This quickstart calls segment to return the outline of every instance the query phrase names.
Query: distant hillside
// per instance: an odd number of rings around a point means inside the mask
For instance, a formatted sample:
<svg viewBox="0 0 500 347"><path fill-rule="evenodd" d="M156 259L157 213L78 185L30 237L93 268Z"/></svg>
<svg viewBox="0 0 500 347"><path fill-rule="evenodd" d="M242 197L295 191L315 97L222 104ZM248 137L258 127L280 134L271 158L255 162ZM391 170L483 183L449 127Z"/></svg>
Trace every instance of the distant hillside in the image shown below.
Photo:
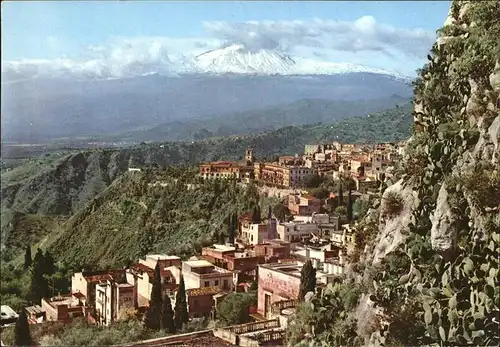
<svg viewBox="0 0 500 347"><path fill-rule="evenodd" d="M193 171L183 171L177 178L169 174L151 175L145 172L127 173L117 180L87 205L74 215L45 241L44 245L56 255L58 260L71 264L88 264L102 266L121 266L126 262L149 253L188 253L195 247L213 243L213 238L218 239L219 233L227 233L225 224L230 214L249 210L252 194L247 194L241 187L226 182L208 181L196 184L195 189L189 189L187 184L195 182ZM267 198L262 207L263 212L267 210ZM153 185L160 181L164 186Z"/></svg>
<svg viewBox="0 0 500 347"><path fill-rule="evenodd" d="M175 77L152 75L116 80L82 81L43 78L2 84L1 127L2 140L29 143L46 142L54 138L104 136L131 131L151 128L160 124L197 119L207 119L230 112L248 111L260 107L264 108L291 103L303 99L345 100L356 101L388 98L394 95L411 97L411 87L407 81L377 73L355 72L346 74L305 76L251 76L229 75L190 75Z"/></svg>
<svg viewBox="0 0 500 347"><path fill-rule="evenodd" d="M335 101L322 99L305 99L288 104L241 112L234 112L208 118L189 120L177 120L172 122L164 123L149 129L124 133L117 135L115 140L140 141L169 141L200 140L212 137L236 135L255 133L277 129L282 127L321 123L329 123L339 120L380 111L408 103L410 99L395 95L391 97L371 100L344 101L340 100Z"/></svg>
<svg viewBox="0 0 500 347"><path fill-rule="evenodd" d="M129 148L90 150L59 157L40 158L19 166L8 172L2 174L2 187L1 192L2 206L27 213L34 213L64 215L75 213L131 166L142 166L157 165L162 168L171 165L192 165L200 162L224 159L232 160L241 158L246 148L253 148L257 157L266 157L286 154L303 153L304 144L337 140L347 142L369 142L402 140L408 137L412 121L411 104L406 104L401 107L392 109L366 117L351 118L326 125L292 126L258 134L217 138L194 142L158 143L140 145Z"/></svg>

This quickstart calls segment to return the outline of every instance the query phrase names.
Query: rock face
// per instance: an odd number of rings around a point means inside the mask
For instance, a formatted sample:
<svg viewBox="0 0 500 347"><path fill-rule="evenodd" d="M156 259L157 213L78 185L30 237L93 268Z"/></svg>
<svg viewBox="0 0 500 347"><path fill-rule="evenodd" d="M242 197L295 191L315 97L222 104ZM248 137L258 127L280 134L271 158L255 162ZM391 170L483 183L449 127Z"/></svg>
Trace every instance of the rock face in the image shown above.
<svg viewBox="0 0 500 347"><path fill-rule="evenodd" d="M452 212L452 209L448 200L448 193L444 184L440 190L437 200L436 207L434 214L431 220L432 224L431 235L431 243L433 249L441 253L446 253L455 250L457 246L457 233L458 231L456 226L457 220L456 214Z"/></svg>
<svg viewBox="0 0 500 347"><path fill-rule="evenodd" d="M464 34L472 24L468 22L472 4L467 1L455 1L445 22L445 28L460 28L456 34L449 34L443 31L438 38L435 47L435 58L428 64L427 70L437 65L447 66L441 74L450 80L453 88L449 93L462 102L461 107L450 108L455 114L449 116L454 118L436 120L436 126L447 122L463 129L459 135L467 131L478 131L477 141L474 145L471 140L459 147L445 138L437 143L422 143L420 146L431 155L432 146L442 149L435 159L430 158L430 166L440 165L438 155L450 157L450 153L455 154L455 162L450 162L446 173L440 172L440 177L436 181L439 191L435 199L435 207L431 214L431 241L433 249L440 252L449 252L457 247L457 229L458 215L452 210L456 207L451 202L445 181L447 177L462 178L483 162L490 163L500 169L500 64L498 58L490 72L485 76L472 76L467 78L468 87L466 91L453 87L463 82L455 68L458 63L460 52L453 52L453 45L457 46L457 42L470 40L470 34ZM408 234L410 222L414 222L412 215L419 203L413 179L410 177L395 184L387 189L382 198L379 225L379 232L371 259L374 264L378 263L389 253L404 243ZM415 121L420 124L430 124L429 119L436 116L430 101L423 90L434 88L433 77L430 72L424 72L424 88L420 91L416 89L414 107ZM481 213L475 205L470 192L460 190L454 194L466 200L470 213L471 222L475 228L484 228L484 220ZM404 202L402 211L392 218L384 216L387 195L392 193L400 195ZM439 136L447 136L440 132ZM494 211L496 206L490 206Z"/></svg>
<svg viewBox="0 0 500 347"><path fill-rule="evenodd" d="M498 313L498 302L500 292L492 291L499 273L498 254L500 247L500 51L499 43L500 27L493 18L500 18L500 3L496 1L473 2L469 1L453 1L448 18L415 85L414 118L416 127L403 169L403 178L384 192L381 201L377 236L372 252L365 257L367 265L376 265L384 262L390 252L399 251L412 259L412 269L409 275L399 279L411 288L434 282L435 292L442 296L442 300L449 300L445 293L453 298L448 309L427 306L431 316L436 313L447 327L446 332L429 329L430 323L426 324L428 332L437 343L443 340L450 344L468 342L475 345L497 345L499 336L471 325L467 328L458 327L455 316L464 321L478 319L473 313L483 310L483 301L488 310ZM381 329L375 331L366 326L383 326L390 315L382 313L368 315L367 312L382 309L364 296L355 313L358 324L358 334L365 336L365 345L376 346L386 338ZM455 310L456 303L470 301L474 294L484 299L476 304L475 310ZM498 332L498 322L491 315L480 316L481 324L488 325ZM396 213L387 213L394 208L389 201L389 195L400 197L401 207ZM421 269L436 267L436 272L423 280ZM464 292L449 286L450 278L462 288L471 288ZM423 161L416 163L410 159L422 154ZM398 295L410 292L401 284ZM468 340L474 333L485 337ZM458 337L454 336L457 330L461 332ZM394 287L383 288L392 291Z"/></svg>
<svg viewBox="0 0 500 347"><path fill-rule="evenodd" d="M414 210L418 205L418 199L411 186L405 186L403 180L401 180L386 189L381 199L379 223L379 233L377 239L377 244L375 248L372 260L372 264L378 264L388 254L396 249L405 239L409 232L409 223L412 218L412 214ZM394 215L389 215L390 198L400 200L401 205L400 210Z"/></svg>

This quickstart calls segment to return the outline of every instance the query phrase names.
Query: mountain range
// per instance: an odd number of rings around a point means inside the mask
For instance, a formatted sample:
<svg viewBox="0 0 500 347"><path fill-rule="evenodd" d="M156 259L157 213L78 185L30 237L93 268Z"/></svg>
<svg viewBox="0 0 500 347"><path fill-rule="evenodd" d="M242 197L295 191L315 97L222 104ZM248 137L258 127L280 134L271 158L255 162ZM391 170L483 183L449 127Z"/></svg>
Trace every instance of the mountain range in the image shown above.
<svg viewBox="0 0 500 347"><path fill-rule="evenodd" d="M157 74L117 80L90 80L82 81L63 79L36 79L2 85L1 128L2 140L25 143L38 143L60 138L73 138L85 136L106 136L151 128L166 123L208 119L235 112L243 112L291 103L306 99L318 99L330 101L364 101L387 98L397 95L404 98L410 98L412 88L407 82L388 75L361 72L331 75L287 76L262 76L231 74L215 75L187 75L180 77L166 77ZM305 117L302 123L318 122L312 118ZM330 120L341 118L333 115Z"/></svg>
<svg viewBox="0 0 500 347"><path fill-rule="evenodd" d="M7 62L3 64L1 110L2 142L42 143L61 138L97 137L118 139L131 134L142 134L140 140L187 140L200 131L207 134L226 135L267 130L284 126L330 121L392 107L394 103L373 102L379 106L361 108L354 105L337 110L334 104L341 102L359 102L363 105L370 105L372 100L389 99L395 96L408 99L412 92L409 78L390 71L347 63L336 63L291 56L271 50L250 50L242 45L232 44L191 57L169 57L155 63L116 67L112 69L122 71L119 76L111 75L104 69L90 70L81 75L75 72L83 70L68 62L63 69L40 66L33 77L15 81L7 77L21 65ZM289 123L271 119L283 105L297 103L307 104L312 98L326 105L331 103L330 113L317 116L313 112L285 118ZM143 138L154 129L168 128L170 134L156 134L151 138ZM252 119L253 111L257 113L269 109L269 118ZM224 127L223 118L232 118L234 123ZM97 62L85 66L107 66ZM242 116L233 116L236 112Z"/></svg>

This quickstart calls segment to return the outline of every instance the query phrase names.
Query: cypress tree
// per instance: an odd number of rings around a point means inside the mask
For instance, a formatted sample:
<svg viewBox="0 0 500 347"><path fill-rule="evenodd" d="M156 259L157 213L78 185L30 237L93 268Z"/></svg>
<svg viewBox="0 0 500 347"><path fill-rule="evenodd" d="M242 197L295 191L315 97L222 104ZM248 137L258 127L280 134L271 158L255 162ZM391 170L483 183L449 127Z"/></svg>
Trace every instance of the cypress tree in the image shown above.
<svg viewBox="0 0 500 347"><path fill-rule="evenodd" d="M301 276L299 296L299 300L302 301L304 300L305 296L308 292L314 292L316 287L316 270L313 266L311 260L307 260L304 264L301 271Z"/></svg>
<svg viewBox="0 0 500 347"><path fill-rule="evenodd" d="M226 236L224 232L222 230L219 234L218 244L219 242L219 244L224 245L226 242Z"/></svg>
<svg viewBox="0 0 500 347"><path fill-rule="evenodd" d="M30 346L32 342L28 320L26 312L24 308L23 308L16 322L15 327L15 346Z"/></svg>
<svg viewBox="0 0 500 347"><path fill-rule="evenodd" d="M48 282L45 276L46 272L45 262L45 258L41 250L42 249L37 249L37 252L34 258L32 266L31 277L30 289L28 295L28 300L39 305L41 298L48 296L49 292Z"/></svg>
<svg viewBox="0 0 500 347"><path fill-rule="evenodd" d="M56 270L55 261L51 253L47 250L46 251L44 257L44 270L45 274L49 275L49 276L54 274Z"/></svg>
<svg viewBox="0 0 500 347"><path fill-rule="evenodd" d="M149 304L145 319L145 326L150 329L155 330L160 330L162 322L162 311L163 309L161 285L160 267L158 262L155 267L153 282Z"/></svg>
<svg viewBox="0 0 500 347"><path fill-rule="evenodd" d="M350 187L348 193L347 210L347 217L348 223L351 223L353 216L353 210L352 193L351 189Z"/></svg>
<svg viewBox="0 0 500 347"><path fill-rule="evenodd" d="M235 217L234 219L235 214L231 214L229 217L228 236L228 242L234 245L236 233L235 226Z"/></svg>
<svg viewBox="0 0 500 347"><path fill-rule="evenodd" d="M162 328L169 333L175 333L176 329L175 330L174 314L171 303L170 296L169 298L167 294L163 299L162 320Z"/></svg>
<svg viewBox="0 0 500 347"><path fill-rule="evenodd" d="M26 250L24 260L24 269L26 270L31 266L32 262L31 245L28 245L26 248Z"/></svg>
<svg viewBox="0 0 500 347"><path fill-rule="evenodd" d="M220 239L220 236L218 231L216 229L213 234L212 239L214 243L218 243Z"/></svg>
<svg viewBox="0 0 500 347"><path fill-rule="evenodd" d="M235 240L239 234L239 228L238 213L234 213L233 216L233 221L234 235ZM234 241L233 242L234 244Z"/></svg>
<svg viewBox="0 0 500 347"><path fill-rule="evenodd" d="M186 296L184 280L182 274L181 276L179 286L179 288L176 294L176 299L174 311L175 312L174 316L175 326L177 330L181 330L183 325L187 323L189 319L188 312Z"/></svg>
<svg viewBox="0 0 500 347"><path fill-rule="evenodd" d="M260 214L260 209L258 205L257 205L253 207L252 214L252 222L255 223L260 223L261 219Z"/></svg>
<svg viewBox="0 0 500 347"><path fill-rule="evenodd" d="M339 202L338 200L338 206L343 206L343 186L342 181L339 186L338 198Z"/></svg>

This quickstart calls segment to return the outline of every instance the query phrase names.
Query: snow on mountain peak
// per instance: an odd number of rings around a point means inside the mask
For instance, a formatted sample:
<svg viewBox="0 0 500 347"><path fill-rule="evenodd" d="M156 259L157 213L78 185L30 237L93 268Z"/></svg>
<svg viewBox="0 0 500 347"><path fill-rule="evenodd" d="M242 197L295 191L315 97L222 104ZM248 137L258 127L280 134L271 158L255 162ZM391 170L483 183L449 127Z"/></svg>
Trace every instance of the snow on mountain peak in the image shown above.
<svg viewBox="0 0 500 347"><path fill-rule="evenodd" d="M211 73L248 73L269 75L276 74L289 74L295 64L294 60L288 56L283 54L271 51L261 50L253 52L246 49L243 45L236 44L203 53L195 58L195 65L200 72Z"/></svg>
<svg viewBox="0 0 500 347"><path fill-rule="evenodd" d="M407 77L397 73L386 70L348 63L338 63L302 58L293 58L285 54L274 51L267 50L249 51L244 45L238 44L233 44L217 49L205 52L195 57L193 64L194 70L199 73L226 74L224 73L246 74L269 75L326 75L359 72L364 72L388 75L403 79L407 79Z"/></svg>

